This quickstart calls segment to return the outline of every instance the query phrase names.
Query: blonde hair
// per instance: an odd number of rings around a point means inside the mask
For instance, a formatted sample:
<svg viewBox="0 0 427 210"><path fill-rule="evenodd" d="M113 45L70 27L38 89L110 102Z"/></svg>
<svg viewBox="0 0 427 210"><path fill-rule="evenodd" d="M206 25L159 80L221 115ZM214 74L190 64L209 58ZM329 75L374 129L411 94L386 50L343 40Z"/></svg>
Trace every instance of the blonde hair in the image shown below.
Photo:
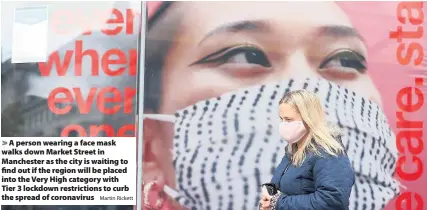
<svg viewBox="0 0 427 210"><path fill-rule="evenodd" d="M319 99L315 94L303 89L300 90L292 91L285 94L278 104L286 104L291 105L301 116L304 123L307 128L308 135L302 141L299 149L297 144L289 144L287 147L288 152L292 155L292 163L297 166L302 164L306 156L306 151L311 151L318 155L320 154L319 148L324 150L327 153L334 156L344 152L344 148L341 142L337 139L341 134L341 130L336 126L327 123L324 110Z"/></svg>

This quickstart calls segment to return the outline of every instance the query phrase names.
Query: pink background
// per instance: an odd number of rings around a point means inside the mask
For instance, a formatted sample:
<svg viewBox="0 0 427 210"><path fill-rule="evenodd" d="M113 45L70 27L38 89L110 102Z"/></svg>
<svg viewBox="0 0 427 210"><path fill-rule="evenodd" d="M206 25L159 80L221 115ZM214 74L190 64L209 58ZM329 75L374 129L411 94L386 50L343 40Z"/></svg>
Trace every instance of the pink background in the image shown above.
<svg viewBox="0 0 427 210"><path fill-rule="evenodd" d="M349 15L353 23L367 41L370 62L370 73L382 96L383 104L391 126L396 132L396 111L399 111L396 102L396 95L401 88L408 86L414 87L414 79L415 75L426 78L427 68L425 62L422 67L404 66L398 64L395 54L398 43L393 39L388 39L388 35L390 31L395 31L397 27L400 23L397 19L396 7L399 2L340 2L339 4ZM407 187L406 191L417 192L426 200L427 196L427 176L425 172L417 181L408 182L402 181L402 184ZM411 115L408 119L427 121L427 110L426 105L418 113ZM427 79L424 79L424 86L422 89L424 93L425 103L427 102ZM396 209L396 203L393 201L387 206L386 210ZM419 157L423 160L427 160L427 155L424 150ZM414 30L412 26L402 26L403 29L407 29ZM423 42L425 48L426 40L425 36L419 42ZM427 132L424 133L423 139L427 139ZM416 208L414 201L412 209ZM424 124L424 131L426 131L426 127ZM424 5L424 12L426 10Z"/></svg>

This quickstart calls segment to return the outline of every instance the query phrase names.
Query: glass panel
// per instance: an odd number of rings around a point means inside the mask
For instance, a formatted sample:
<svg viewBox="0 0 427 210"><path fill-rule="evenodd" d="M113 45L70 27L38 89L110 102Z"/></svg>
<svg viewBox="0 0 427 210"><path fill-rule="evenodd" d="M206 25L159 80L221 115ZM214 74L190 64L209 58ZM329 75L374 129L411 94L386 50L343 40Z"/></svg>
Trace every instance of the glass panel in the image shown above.
<svg viewBox="0 0 427 210"><path fill-rule="evenodd" d="M6 137L23 137L27 136L50 137L67 136L71 137L88 136L135 136L136 78L137 50L139 31L141 2L120 1L86 2L65 1L49 2L35 1L5 2L1 1L1 56L1 119L2 123L1 136ZM2 210L66 210L70 209L93 210L116 210L133 209L133 206L2 206Z"/></svg>

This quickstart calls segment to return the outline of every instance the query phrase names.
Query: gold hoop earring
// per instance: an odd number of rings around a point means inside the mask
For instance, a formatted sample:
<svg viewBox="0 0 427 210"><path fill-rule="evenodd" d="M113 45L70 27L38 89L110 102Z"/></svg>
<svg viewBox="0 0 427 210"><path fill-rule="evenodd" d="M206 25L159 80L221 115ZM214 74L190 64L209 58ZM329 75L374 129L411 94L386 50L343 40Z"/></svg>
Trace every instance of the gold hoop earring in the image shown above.
<svg viewBox="0 0 427 210"><path fill-rule="evenodd" d="M157 197L156 202L154 208L150 203L149 198L149 194L152 189L156 184L154 180L153 182L149 182L148 184L144 186L144 206L148 208L153 209L159 210L163 205L164 201L164 198L159 196Z"/></svg>

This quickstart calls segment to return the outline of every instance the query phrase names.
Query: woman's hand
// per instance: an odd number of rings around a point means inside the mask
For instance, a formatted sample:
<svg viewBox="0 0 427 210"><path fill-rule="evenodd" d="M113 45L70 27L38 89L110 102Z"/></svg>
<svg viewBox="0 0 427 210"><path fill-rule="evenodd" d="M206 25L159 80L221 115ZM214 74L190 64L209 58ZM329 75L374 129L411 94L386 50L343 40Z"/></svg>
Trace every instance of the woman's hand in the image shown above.
<svg viewBox="0 0 427 210"><path fill-rule="evenodd" d="M262 197L260 201L260 209L263 210L268 210L272 207L270 206L271 204L271 200L272 196L269 195L267 191L263 187L262 193Z"/></svg>
<svg viewBox="0 0 427 210"><path fill-rule="evenodd" d="M260 202L260 209L263 210L270 210L271 208L270 204L270 200L269 199L263 200L263 198Z"/></svg>

